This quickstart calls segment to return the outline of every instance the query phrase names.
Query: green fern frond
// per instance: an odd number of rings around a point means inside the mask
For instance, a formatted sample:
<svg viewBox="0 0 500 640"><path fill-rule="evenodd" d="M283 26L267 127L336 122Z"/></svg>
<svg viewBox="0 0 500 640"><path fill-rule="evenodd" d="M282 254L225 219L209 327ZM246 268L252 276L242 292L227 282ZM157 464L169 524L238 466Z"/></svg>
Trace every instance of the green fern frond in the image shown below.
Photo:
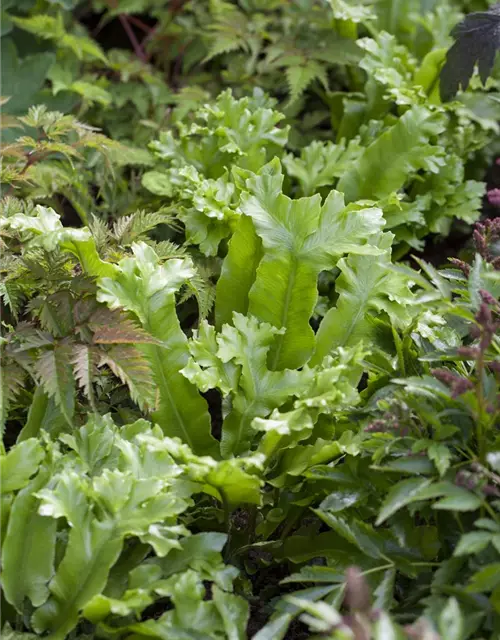
<svg viewBox="0 0 500 640"><path fill-rule="evenodd" d="M113 226L113 235L118 242L124 246L128 246L153 229L162 224L171 225L174 221L174 216L163 211L153 212L139 211L135 213L121 218L116 221Z"/></svg>
<svg viewBox="0 0 500 640"><path fill-rule="evenodd" d="M0 375L1 379L0 390L1 395L0 400L0 427L3 431L3 426L7 417L8 411L12 401L24 386L26 377L26 373L20 365L12 361L6 362L2 356L2 366L0 370Z"/></svg>
<svg viewBox="0 0 500 640"><path fill-rule="evenodd" d="M58 343L51 349L46 351L40 356L35 364L35 370L38 381L43 387L47 394L52 397L63 414L67 423L71 425L75 408L75 381L73 373L72 356L72 350L70 344L64 344Z"/></svg>
<svg viewBox="0 0 500 640"><path fill-rule="evenodd" d="M206 319L210 313L215 302L216 289L215 286L209 278L211 274L209 270L202 267L198 266L196 274L187 282L186 287L180 300L181 304L194 296L196 298L199 310L200 321Z"/></svg>
<svg viewBox="0 0 500 640"><path fill-rule="evenodd" d="M151 240L147 242L154 250L161 260L175 258L180 258L184 257L189 254L186 248L168 240L165 240L157 242Z"/></svg>
<svg viewBox="0 0 500 640"><path fill-rule="evenodd" d="M94 344L134 344L151 343L156 341L152 337L132 320L119 311L112 311L107 309L103 309L93 314L89 321L89 326L94 333L93 338Z"/></svg>
<svg viewBox="0 0 500 640"><path fill-rule="evenodd" d="M318 62L313 60L304 61L303 63L288 67L286 70L286 76L290 91L289 104L293 104L304 92L312 81L318 79L323 85L325 89L328 89L328 83L327 74L325 66Z"/></svg>
<svg viewBox="0 0 500 640"><path fill-rule="evenodd" d="M15 320L17 320L21 310L22 305L25 299L25 295L22 287L18 281L5 281L0 283L0 296L3 303L11 312Z"/></svg>
<svg viewBox="0 0 500 640"><path fill-rule="evenodd" d="M97 366L99 362L100 356L99 350L90 345L80 344L73 347L72 359L73 369L75 379L78 385L83 391L86 397L93 403L93 395L92 384L98 372Z"/></svg>
<svg viewBox="0 0 500 640"><path fill-rule="evenodd" d="M105 248L111 235L112 235L108 226L105 221L92 214L90 217L88 226L95 241L97 250L99 251Z"/></svg>

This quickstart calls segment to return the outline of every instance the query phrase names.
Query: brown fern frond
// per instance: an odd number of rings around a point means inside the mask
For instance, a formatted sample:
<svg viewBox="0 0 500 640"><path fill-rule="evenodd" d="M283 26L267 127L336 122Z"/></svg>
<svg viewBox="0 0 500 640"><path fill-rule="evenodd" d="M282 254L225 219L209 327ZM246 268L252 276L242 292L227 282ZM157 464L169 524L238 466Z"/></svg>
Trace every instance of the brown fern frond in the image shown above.
<svg viewBox="0 0 500 640"><path fill-rule="evenodd" d="M142 410L150 409L154 406L155 398L153 376L148 361L140 351L134 347L129 345L117 345L111 347L106 353L102 355L98 366L107 365L111 370L129 389L132 400L137 403Z"/></svg>

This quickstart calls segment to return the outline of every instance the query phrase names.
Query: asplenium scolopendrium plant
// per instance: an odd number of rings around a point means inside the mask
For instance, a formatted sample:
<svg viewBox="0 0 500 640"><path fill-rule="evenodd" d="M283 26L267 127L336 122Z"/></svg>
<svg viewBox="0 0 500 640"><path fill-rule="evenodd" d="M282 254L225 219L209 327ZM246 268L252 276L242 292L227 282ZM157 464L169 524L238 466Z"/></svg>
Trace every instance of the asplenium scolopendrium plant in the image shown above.
<svg viewBox="0 0 500 640"><path fill-rule="evenodd" d="M97 638L113 627L127 633L167 636L180 628L214 637L244 638L247 609L234 567L223 564L221 556L240 567L253 560L261 571L291 562L285 584L311 587L279 602L265 632L282 638L291 620L303 610L325 617L323 630L335 634L358 624L384 630L397 628L385 614L371 615L372 608L403 612L392 596L404 590L407 616L413 621L424 611L427 620L414 628L445 628L444 609L455 612L459 640L469 637L472 628L494 633L498 521L497 489L498 465L494 449L498 385L495 380L498 357L498 279L489 246L498 230L491 226L478 240L479 256L472 267L440 274L423 264L428 276L392 266L387 258L391 237L375 228L360 245L348 235L347 221L381 221L380 210L343 207L336 193L317 211L316 228L303 240L299 208L314 212L318 198L291 200L280 192L282 175L275 160L256 175L246 175L246 211L241 218L262 245L246 304L256 304L254 314L233 312L231 322L216 327L205 321L187 341L176 320L175 291L192 272L191 260L176 257L162 261L145 242L134 244L132 254L115 263L95 256L91 234L59 229L40 229L41 214L12 217L11 227L21 224L42 242L55 243L80 257L82 267L94 276L101 301L129 312L146 336L143 355L158 383L156 428L142 421L116 428L109 419L95 418L86 425L39 438L22 437L3 459L3 584L8 602L23 614L27 628L61 638L81 621L92 621ZM278 365L277 356L303 358L303 345L291 350L283 338L302 313L285 314L282 326L265 321L259 282L271 260L279 285L272 294L279 309L287 309L299 285L303 299L310 300L316 285L313 278L304 283L296 275L309 264L307 237L321 257L321 215L335 226L343 258L326 255L339 265L338 299L329 322L335 340L319 363ZM354 614L340 619L335 612L305 604L303 597L341 607L345 569L355 561L373 593L373 602L353 600ZM221 439L211 437L202 421L191 425L189 412L203 403L196 390L219 389L224 401ZM457 358L441 382L428 375L397 379L406 373L426 373L451 356ZM165 597L169 608L156 620L137 620L147 606ZM457 600L451 600L436 565L444 557ZM36 533L47 554L33 556L28 538ZM67 535L59 544L55 562L56 518ZM464 325L447 326L446 318L455 310ZM367 389L360 394L358 383L363 369L368 371ZM452 523L470 517L463 536ZM270 243L279 229L286 251ZM416 599L409 593L416 581L424 587ZM400 331L392 330L390 316L399 317ZM65 568L78 566L78 583ZM313 558L323 558L326 566L309 566ZM334 333L347 323L353 334ZM481 594L478 608L469 594ZM203 531L189 537L188 526ZM174 433L195 447L171 438ZM208 595L202 581L213 583ZM211 420L203 409L201 420ZM418 523L411 515L418 508Z"/></svg>
<svg viewBox="0 0 500 640"><path fill-rule="evenodd" d="M383 209L387 229L395 233L398 255L422 245L422 238L429 232L447 234L455 217L472 223L479 214L485 184L474 180L464 180L467 160L486 143L488 131L496 130L496 122L479 118L461 102L446 106L430 103L422 86L439 72L425 63L421 67L393 37L383 33L376 40L366 38L358 42L366 51L361 64L370 76L367 85L377 85L376 103L360 103L357 120L345 109L333 141L315 141L301 149L300 156L285 152L289 130L286 119L257 91L252 98L236 99L227 91L193 113L193 122L178 122L176 130L163 133L149 146L157 160L154 169L143 174L142 183L163 205L171 207L185 226L187 242L198 246L205 255L216 255L222 241L230 238L237 227L245 188L239 170L256 171L274 157L282 158L287 177L283 189L290 196L320 194L324 199L333 187L345 195L346 201L368 200ZM392 101L405 106L397 118L389 113Z"/></svg>

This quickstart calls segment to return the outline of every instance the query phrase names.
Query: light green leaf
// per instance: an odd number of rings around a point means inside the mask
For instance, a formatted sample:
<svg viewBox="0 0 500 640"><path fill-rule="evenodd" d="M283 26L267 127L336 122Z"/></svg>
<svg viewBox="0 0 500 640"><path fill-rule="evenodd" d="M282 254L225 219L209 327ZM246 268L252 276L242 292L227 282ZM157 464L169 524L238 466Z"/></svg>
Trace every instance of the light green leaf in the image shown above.
<svg viewBox="0 0 500 640"><path fill-rule="evenodd" d="M83 614L84 618L95 624L113 614L120 617L124 617L134 613L140 613L148 606L154 602L154 598L142 589L126 591L120 599L114 598L99 594L90 600L83 610Z"/></svg>
<svg viewBox="0 0 500 640"><path fill-rule="evenodd" d="M351 255L337 262L341 272L335 283L339 296L336 306L329 310L322 321L316 337L316 350L309 364L317 364L336 347L353 345L363 341L368 347L374 339L374 329L372 318L382 312L386 312L394 325L403 325L411 319L405 308L412 300L408 277L391 270L390 246L392 239L392 234L384 234L373 240L374 245L383 251L383 255Z"/></svg>
<svg viewBox="0 0 500 640"><path fill-rule="evenodd" d="M48 584L53 572L56 537L56 521L42 516L38 514L39 499L35 496L35 492L42 488L50 478L49 472L41 471L31 483L19 492L12 506L5 537L2 541L2 586L5 597L20 613L24 612L24 600L28 597L35 608L42 605L49 595Z"/></svg>
<svg viewBox="0 0 500 640"><path fill-rule="evenodd" d="M347 202L363 199L374 198L381 199L402 188L410 176L422 169L435 173L445 163L444 150L429 143L430 137L444 131L444 126L441 120L434 117L431 111L421 106L415 106L410 109L390 128L382 134L369 146L358 160L339 181L337 188L344 193Z"/></svg>
<svg viewBox="0 0 500 640"><path fill-rule="evenodd" d="M473 593L479 593L488 592L497 587L500 583L500 562L490 564L476 572L472 577L469 585L466 590Z"/></svg>
<svg viewBox="0 0 500 640"><path fill-rule="evenodd" d="M80 612L93 597L102 592L105 586L110 569L119 557L122 547L122 539L115 534L113 523L109 521L101 522L96 519L91 519L80 529L72 529L70 535L65 555L58 568L55 576L50 583L49 587L52 595L46 603L35 612L32 619L33 628L38 632L50 631L50 637L54 640L64 640L67 634L77 625Z"/></svg>
<svg viewBox="0 0 500 640"><path fill-rule="evenodd" d="M43 459L45 455L42 445L36 438L30 438L12 447L8 453L0 456L0 489L2 494L21 489L28 484L30 478L37 472L39 464Z"/></svg>
<svg viewBox="0 0 500 640"><path fill-rule="evenodd" d="M343 0L328 0L332 10L334 18L338 20L349 21L356 23L362 23L368 20L372 20L376 18L376 15L370 7L357 4L353 5Z"/></svg>
<svg viewBox="0 0 500 640"><path fill-rule="evenodd" d="M394 592L396 573L396 568L391 568L384 572L382 579L374 591L374 599L373 608L380 610L390 610L394 601Z"/></svg>
<svg viewBox="0 0 500 640"><path fill-rule="evenodd" d="M231 593L224 592L215 585L213 588L213 599L217 609L222 618L226 635L228 640L240 640L245 637L247 621L249 616L249 610L248 603L241 597Z"/></svg>
<svg viewBox="0 0 500 640"><path fill-rule="evenodd" d="M95 102L105 107L111 104L113 98L111 93L95 84L81 80L72 83L68 88L82 96L86 100L91 103Z"/></svg>
<svg viewBox="0 0 500 640"><path fill-rule="evenodd" d="M286 613L273 618L261 629L252 637L252 640L282 640L285 636L290 624L293 619L293 615Z"/></svg>
<svg viewBox="0 0 500 640"><path fill-rule="evenodd" d="M251 219L242 214L231 239L227 255L223 262L221 272L216 289L216 326L220 330L223 324L231 324L233 311L244 315L248 312L248 295L255 278L257 268L262 256L262 242L256 233Z"/></svg>
<svg viewBox="0 0 500 640"><path fill-rule="evenodd" d="M5 640L36 640L38 636L35 634L26 632L18 631L13 630L8 623L6 623L1 631L2 639Z"/></svg>
<svg viewBox="0 0 500 640"><path fill-rule="evenodd" d="M439 474L442 478L450 466L451 461L452 457L450 450L444 444L433 443L429 448L427 452L429 457L434 463L439 472Z"/></svg>
<svg viewBox="0 0 500 640"><path fill-rule="evenodd" d="M374 632L373 636L374 640L402 640L403 637L390 617L386 612L382 611L379 616L377 621L375 624Z"/></svg>
<svg viewBox="0 0 500 640"><path fill-rule="evenodd" d="M157 171L148 171L142 175L142 185L150 192L161 196L172 197L173 193L173 186L170 178L168 174Z"/></svg>
<svg viewBox="0 0 500 640"><path fill-rule="evenodd" d="M454 490L437 502L433 504L433 509L444 510L449 510L462 512L478 510L482 504L482 502L480 498L474 494L460 487L454 487Z"/></svg>
<svg viewBox="0 0 500 640"><path fill-rule="evenodd" d="M340 177L360 155L363 149L357 140L351 142L347 148L344 142L337 144L315 140L307 146L302 148L300 157L296 157L291 154L284 155L283 162L288 174L297 179L303 196L312 196L319 188L332 185L335 179Z"/></svg>
<svg viewBox="0 0 500 640"><path fill-rule="evenodd" d="M252 218L257 233L262 239L264 253L257 269L255 281L249 293L249 313L263 321L287 330L278 337L270 357L271 369L297 368L307 362L314 347L315 338L309 323L318 297L316 281L320 271L334 266L341 255L348 252L363 253L380 253L376 246L367 244L366 240L381 229L384 224L380 209L370 208L349 210L345 208L342 194L332 191L322 207L319 196L292 200L281 192L283 177L279 161L275 160L264 167L258 176L247 179L246 184L249 194L243 194L241 206L243 213Z"/></svg>
<svg viewBox="0 0 500 640"><path fill-rule="evenodd" d="M199 395L197 389L179 372L188 364L189 355L187 340L180 326L175 307L175 293L195 273L190 259L172 259L161 265L157 256L152 248L143 243L131 245L135 257L122 259L118 267L118 272L114 278L103 278L98 281L98 299L108 304L113 309L122 308L132 312L138 317L143 328L162 344L145 344L137 346L149 361L157 387L158 406L153 415L166 434L179 437L195 451L204 454L216 453L216 443L210 433L210 419L205 400Z"/></svg>
<svg viewBox="0 0 500 640"><path fill-rule="evenodd" d="M217 341L219 346L218 356L223 363L230 363L239 367L238 388L233 391L232 409L225 419L222 428L221 451L225 457L243 452L248 448L255 433L252 427L252 420L257 417L266 417L271 411L297 392L303 380L310 375L307 371L302 372L289 370L279 371L269 371L267 363L268 355L277 335L283 332L267 323L259 323L253 316L233 315L234 328L225 324Z"/></svg>

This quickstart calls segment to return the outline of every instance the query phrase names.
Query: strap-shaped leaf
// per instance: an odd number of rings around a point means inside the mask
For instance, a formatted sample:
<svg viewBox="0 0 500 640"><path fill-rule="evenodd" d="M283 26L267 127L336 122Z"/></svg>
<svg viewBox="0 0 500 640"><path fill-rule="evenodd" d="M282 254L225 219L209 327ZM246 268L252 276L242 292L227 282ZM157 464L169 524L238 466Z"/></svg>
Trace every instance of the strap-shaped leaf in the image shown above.
<svg viewBox="0 0 500 640"><path fill-rule="evenodd" d="M232 313L236 312L245 315L248 310L248 294L255 279L256 271L262 255L262 241L257 235L251 220L246 216L242 215L235 231L230 241L228 253L223 263L221 274L217 283L216 294L216 325L219 330L223 324L230 324L232 320Z"/></svg>
<svg viewBox="0 0 500 640"><path fill-rule="evenodd" d="M332 190L322 207L320 195L293 200L282 193L283 176L279 160L275 159L263 168L259 175L250 178L245 182L249 193L242 196L241 211L252 219L257 233L262 239L264 253L256 272L256 277L249 294L249 313L261 320L285 331L278 336L270 356L271 369L292 369L302 366L309 358L314 348L315 338L309 323L317 300L317 277L321 270L332 268L343 253L380 253L375 246L366 244L366 240L381 229L384 223L381 210L374 208L345 207L342 194Z"/></svg>
<svg viewBox="0 0 500 640"><path fill-rule="evenodd" d="M0 492L4 494L21 489L28 484L29 480L36 472L40 463L44 457L44 452L40 442L34 438L29 438L17 446L10 449L8 453L0 456Z"/></svg>
<svg viewBox="0 0 500 640"><path fill-rule="evenodd" d="M63 228L60 217L53 209L37 205L35 209L37 216L31 216L24 214L17 214L0 222L0 226L15 229L25 234L29 241L42 247L48 251L52 250L58 245L62 250L73 254L78 258L84 271L91 276L112 276L116 269L114 265L101 260L96 248L95 241L88 229L67 229Z"/></svg>
<svg viewBox="0 0 500 640"><path fill-rule="evenodd" d="M204 389L216 387L231 398L231 410L224 420L222 428L221 451L224 457L240 454L248 449L257 429L251 425L255 417L267 417L273 409L278 407L289 398L297 395L304 384L312 375L309 370L301 371L284 370L280 371L270 371L268 367L268 354L276 340L283 332L270 324L256 321L256 318L235 313L233 319L234 326L224 325L217 338L206 323L188 344L193 357L183 371L184 375Z"/></svg>
<svg viewBox="0 0 500 640"><path fill-rule="evenodd" d="M144 344L137 346L149 361L156 386L157 398L156 410L153 415L166 434L179 437L198 453L203 454L214 453L216 444L210 433L210 419L206 403L197 390L179 371L187 364L189 356L186 337L181 329L175 306L175 294L186 281L194 276L195 272L190 259L173 259L160 266L158 257L152 248L143 243L131 245L135 256L120 261L115 278L103 278L99 280L98 300L108 304L112 309L121 308L132 312L136 315L144 329L160 343Z"/></svg>
<svg viewBox="0 0 500 640"><path fill-rule="evenodd" d="M20 613L24 612L25 598L29 598L34 606L41 606L49 596L48 583L53 573L53 568L57 527L55 520L49 520L38 514L39 500L34 494L45 485L49 478L49 474L46 470L40 472L32 482L19 492L13 503L6 534L2 547L2 586L5 597Z"/></svg>
<svg viewBox="0 0 500 640"><path fill-rule="evenodd" d="M51 640L63 640L78 622L80 611L89 600L104 589L110 569L116 561L121 551L123 542L121 536L117 535L113 520L108 519L101 521L94 517L84 499L78 502L78 522L72 527L64 556L50 585L51 596L44 605L35 612L32 619L33 628L39 633L49 630ZM64 481L68 486L68 491L55 496L55 500L61 500L74 494L84 492L84 486L76 474L72 473L64 477ZM63 511L70 507L61 503L60 507ZM64 513L52 512L55 517ZM70 511L77 511L74 505Z"/></svg>
<svg viewBox="0 0 500 640"><path fill-rule="evenodd" d="M187 508L188 502L177 495L167 476L168 470L172 468L171 460L165 460L161 467L153 467L153 473L163 477L144 477L139 460L148 460L148 454L143 446L141 450L129 441L124 453L137 460L136 473L105 469L103 473L92 480L73 471L66 470L61 474L55 489L44 488L37 494L41 501L40 514L54 518L64 517L71 527L64 555L49 586L50 598L33 614L32 626L38 633L49 631L51 640L62 640L78 623L81 611L93 598L104 590L111 569L119 557L125 537L132 534L137 536L148 535L151 525L179 515Z"/></svg>
<svg viewBox="0 0 500 640"><path fill-rule="evenodd" d="M422 169L434 173L446 163L444 150L438 146L430 144L430 139L444 130L443 114L434 114L423 106L415 106L410 109L391 127L377 138L365 151L352 167L346 172L337 185L338 190L344 193L347 202L363 199L382 199L402 188L411 175Z"/></svg>
<svg viewBox="0 0 500 640"><path fill-rule="evenodd" d="M332 349L357 344L362 341L367 346L373 341L374 326L371 320L374 313L385 311L394 323L404 323L406 316L405 305L411 301L411 293L408 287L408 277L390 270L390 246L393 234L386 233L381 236L377 244L385 252L381 255L352 255L339 261L338 265L342 272L336 281L336 290L339 295L336 307L330 309L323 319L317 334L316 350L311 360L310 364L319 364Z"/></svg>

